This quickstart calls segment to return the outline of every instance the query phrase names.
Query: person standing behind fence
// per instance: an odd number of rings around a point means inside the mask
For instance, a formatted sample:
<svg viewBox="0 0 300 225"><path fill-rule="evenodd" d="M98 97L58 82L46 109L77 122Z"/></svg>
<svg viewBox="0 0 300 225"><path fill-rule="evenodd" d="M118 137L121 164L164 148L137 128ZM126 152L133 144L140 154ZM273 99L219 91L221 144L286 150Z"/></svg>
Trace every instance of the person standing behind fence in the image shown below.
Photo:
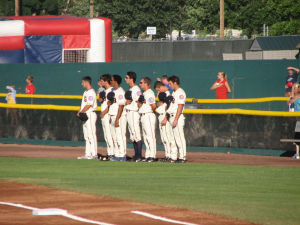
<svg viewBox="0 0 300 225"><path fill-rule="evenodd" d="M6 97L7 104L16 104L16 93L15 86L11 84L7 86L6 87L7 91L8 89L8 93ZM18 120L17 115L17 109L13 108L7 108L8 112L11 117L11 125L17 125Z"/></svg>
<svg viewBox="0 0 300 225"><path fill-rule="evenodd" d="M219 79L211 86L210 90L216 90L216 98L219 99L228 99L228 93L232 92L231 91L229 84L227 80L227 74L226 76L225 72L218 72L217 78Z"/></svg>
<svg viewBox="0 0 300 225"><path fill-rule="evenodd" d="M97 143L96 128L96 124L97 116L95 112L97 108L97 102L96 93L94 89L92 88L91 83L91 78L88 76L82 78L82 82L81 83L82 85L86 90L83 95L82 101L81 103L81 107L77 114L78 117L80 117L80 113L86 113L88 119L84 122L83 127L83 131L86 144L85 151L85 156L79 157L77 158L80 159L92 159L97 158Z"/></svg>
<svg viewBox="0 0 300 225"><path fill-rule="evenodd" d="M27 84L25 90L25 94L35 94L35 91L36 89L33 83L34 79L34 77L32 76L28 76L26 79Z"/></svg>
<svg viewBox="0 0 300 225"><path fill-rule="evenodd" d="M292 93L292 89L294 84L296 83L298 79L299 73L300 70L294 67L287 67L288 72L288 76L286 77L285 90L285 95L286 97L290 97Z"/></svg>
<svg viewBox="0 0 300 225"><path fill-rule="evenodd" d="M293 88L294 89L292 93L291 99L288 102L288 104L294 104L294 112L300 112L300 84L295 84ZM295 132L294 138L296 139L300 139L300 121L296 121ZM295 142L296 148L296 152L294 156L294 158L299 159L299 146L300 142Z"/></svg>

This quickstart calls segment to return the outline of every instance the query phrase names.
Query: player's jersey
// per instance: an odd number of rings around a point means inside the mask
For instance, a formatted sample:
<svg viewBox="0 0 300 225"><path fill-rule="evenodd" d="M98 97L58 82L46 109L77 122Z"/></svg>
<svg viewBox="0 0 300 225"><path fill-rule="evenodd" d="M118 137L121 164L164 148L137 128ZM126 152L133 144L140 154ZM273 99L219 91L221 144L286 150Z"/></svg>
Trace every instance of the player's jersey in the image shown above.
<svg viewBox="0 0 300 225"><path fill-rule="evenodd" d="M107 106L107 101L108 101L106 97L105 99L101 105L101 112L102 112L107 109L108 105ZM107 98L107 94L113 90L112 86L111 88L110 86L109 88L105 90L105 95Z"/></svg>
<svg viewBox="0 0 300 225"><path fill-rule="evenodd" d="M130 90L132 94L131 93L132 97L132 101L131 104L127 105L126 108L128 110L132 111L136 111L136 112L138 111L138 107L137 102L140 95L142 94L140 88L136 85L134 86L133 87L128 90Z"/></svg>
<svg viewBox="0 0 300 225"><path fill-rule="evenodd" d="M25 93L26 94L35 94L35 86L32 84L28 84L27 86L26 84Z"/></svg>
<svg viewBox="0 0 300 225"><path fill-rule="evenodd" d="M90 105L91 107L86 111L87 113L90 112L96 111L97 107L97 103L96 94L95 90L91 88L92 89L87 90L84 92L81 104L81 111L86 105Z"/></svg>
<svg viewBox="0 0 300 225"><path fill-rule="evenodd" d="M151 105L154 104L155 104L155 97L154 92L150 89L146 90L143 94L145 99L145 103L140 107L139 112L140 113L152 113L153 111Z"/></svg>
<svg viewBox="0 0 300 225"><path fill-rule="evenodd" d="M167 111L167 113L172 114L176 114L177 112L178 106L179 104L183 104L184 106L186 98L186 94L182 88L180 88L178 89L172 93L172 95L174 99L174 100L170 105ZM183 108L184 110L184 107Z"/></svg>
<svg viewBox="0 0 300 225"><path fill-rule="evenodd" d="M116 102L114 103L110 106L108 114L112 116L116 116L118 113L119 105L125 105L125 92L122 87L119 87L119 88L115 90L114 88L113 90L115 94L115 96Z"/></svg>

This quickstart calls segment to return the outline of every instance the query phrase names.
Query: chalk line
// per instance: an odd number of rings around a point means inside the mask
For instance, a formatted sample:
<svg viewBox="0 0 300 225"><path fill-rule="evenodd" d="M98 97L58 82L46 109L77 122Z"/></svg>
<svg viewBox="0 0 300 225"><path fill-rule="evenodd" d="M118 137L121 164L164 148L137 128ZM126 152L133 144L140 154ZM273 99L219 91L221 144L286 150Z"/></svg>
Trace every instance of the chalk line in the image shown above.
<svg viewBox="0 0 300 225"><path fill-rule="evenodd" d="M177 224L188 225L198 225L196 224L190 223L176 220L170 219L163 217L154 215L149 213L138 211L132 211L130 212L136 214L140 215L154 219L163 221Z"/></svg>
<svg viewBox="0 0 300 225"><path fill-rule="evenodd" d="M88 219L87 219L73 215L68 213L65 213L60 215L74 220L75 220L88 223L100 225L114 225L112 224L106 223L92 220ZM18 204L7 202L0 202L0 204L5 205L16 207L22 208L30 210L39 210L39 208L31 207L32 206L27 206L22 204Z"/></svg>

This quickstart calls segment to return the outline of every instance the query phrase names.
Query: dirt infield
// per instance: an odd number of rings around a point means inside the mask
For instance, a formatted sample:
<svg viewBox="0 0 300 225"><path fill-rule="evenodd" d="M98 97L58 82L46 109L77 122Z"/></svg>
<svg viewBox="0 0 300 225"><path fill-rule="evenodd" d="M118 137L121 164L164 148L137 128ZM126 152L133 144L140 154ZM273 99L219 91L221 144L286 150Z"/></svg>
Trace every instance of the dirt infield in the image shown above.
<svg viewBox="0 0 300 225"><path fill-rule="evenodd" d="M300 168L300 160L294 159L290 157L267 156L249 155L236 154L210 153L201 153L191 152L187 154L188 162L197 163L208 163L227 164L242 165L265 166L272 166L291 167ZM38 158L76 158L84 154L84 147L72 147L50 146L29 145L7 144L0 144L0 157L15 157ZM158 157L164 157L164 151L158 151ZM105 150L102 146L99 150L99 153L105 154ZM132 156L134 151L130 149L127 151L128 155Z"/></svg>
<svg viewBox="0 0 300 225"><path fill-rule="evenodd" d="M64 209L73 215L92 220L110 224L135 225L173 224L175 223L166 222L134 214L130 211L136 210L167 218L192 224L211 225L211 224L226 225L232 224L243 225L247 225L252 223L235 220L200 212L166 207L156 205L133 202L104 197L54 189L42 186L18 183L7 181L0 181L0 201L21 204L42 209L49 208L57 208ZM11 225L28 224L32 225L41 224L47 225L54 224L74 225L81 224L88 224L90 223L81 222L61 216L38 216L32 215L32 210L8 206L0 204L0 224Z"/></svg>

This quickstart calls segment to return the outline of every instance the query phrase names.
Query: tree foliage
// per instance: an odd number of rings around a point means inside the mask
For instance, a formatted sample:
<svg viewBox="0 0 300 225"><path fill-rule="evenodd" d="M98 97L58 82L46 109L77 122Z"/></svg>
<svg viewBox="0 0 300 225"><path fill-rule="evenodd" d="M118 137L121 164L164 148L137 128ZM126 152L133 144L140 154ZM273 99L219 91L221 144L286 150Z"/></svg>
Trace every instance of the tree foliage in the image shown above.
<svg viewBox="0 0 300 225"><path fill-rule="evenodd" d="M183 30L188 32L192 30L203 31L210 33L215 33L219 28L219 0L113 0L94 0L95 4L95 12L96 16L104 16L112 19L113 29L119 36L124 35L133 38L137 38L141 33L145 32L147 26L157 26L157 38L164 37L172 29ZM225 28L243 29L243 33L249 37L253 35L258 35L262 33L263 24L269 25L270 35L285 35L300 34L300 13L299 0L225 0ZM22 5L21 10L22 15L43 15L48 14L53 15L68 14L78 16L89 17L89 0L21 0ZM0 0L0 16L10 16L14 15L14 0Z"/></svg>

